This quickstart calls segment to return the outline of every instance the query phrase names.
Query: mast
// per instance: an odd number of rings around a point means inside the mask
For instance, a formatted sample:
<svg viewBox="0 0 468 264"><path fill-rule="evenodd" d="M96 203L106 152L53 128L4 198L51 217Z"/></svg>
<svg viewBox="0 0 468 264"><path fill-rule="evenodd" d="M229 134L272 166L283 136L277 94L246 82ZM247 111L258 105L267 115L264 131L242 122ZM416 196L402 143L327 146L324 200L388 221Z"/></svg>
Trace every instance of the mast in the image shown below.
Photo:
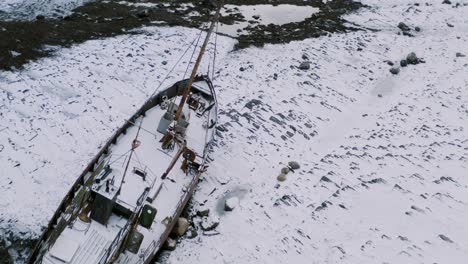
<svg viewBox="0 0 468 264"><path fill-rule="evenodd" d="M142 125L143 119L142 119L139 126L135 137L133 141L132 142L131 150L128 161L125 168L122 178L117 194L120 194L122 187L122 186L125 182L125 177L134 152L137 147L141 144L139 140L138 142L138 138L140 131Z"/></svg>
<svg viewBox="0 0 468 264"><path fill-rule="evenodd" d="M178 121L182 113L182 110L185 103L190 92L190 90L197 72L200 63L206 49L206 47L209 41L210 36L220 16L220 11L223 5L223 0L220 0L216 13L212 21L207 33L206 37L202 46L199 54L193 69L189 80L187 86L184 91L179 105L177 111L175 115L175 121Z"/></svg>

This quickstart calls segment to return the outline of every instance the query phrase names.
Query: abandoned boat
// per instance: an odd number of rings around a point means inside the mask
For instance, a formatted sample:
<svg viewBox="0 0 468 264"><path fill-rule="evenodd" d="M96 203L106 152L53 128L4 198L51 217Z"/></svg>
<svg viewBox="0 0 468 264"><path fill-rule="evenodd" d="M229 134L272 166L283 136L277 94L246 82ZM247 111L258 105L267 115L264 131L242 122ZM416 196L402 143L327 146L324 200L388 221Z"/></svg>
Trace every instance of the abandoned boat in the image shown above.
<svg viewBox="0 0 468 264"><path fill-rule="evenodd" d="M210 25L189 79L180 81L152 96L109 140L84 171L63 200L29 258L28 263L56 264L69 263L77 264L108 263L150 263L170 234L185 206L193 193L201 175L206 168L207 156L214 133L217 120L217 102L214 88L208 76L197 76L197 70L220 12L220 5Z"/></svg>

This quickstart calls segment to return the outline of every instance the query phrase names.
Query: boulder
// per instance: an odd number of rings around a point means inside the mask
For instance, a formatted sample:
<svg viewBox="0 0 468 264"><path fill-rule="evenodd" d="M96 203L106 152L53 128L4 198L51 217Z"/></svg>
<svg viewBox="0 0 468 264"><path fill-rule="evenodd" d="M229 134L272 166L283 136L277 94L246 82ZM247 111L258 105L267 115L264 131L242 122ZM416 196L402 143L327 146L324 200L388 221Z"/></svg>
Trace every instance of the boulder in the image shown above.
<svg viewBox="0 0 468 264"><path fill-rule="evenodd" d="M453 242L450 238L443 234L439 234L439 238L440 238L445 241L450 243L454 243Z"/></svg>
<svg viewBox="0 0 468 264"><path fill-rule="evenodd" d="M175 250L176 246L176 240L175 240L171 238L167 238L167 239L164 244L164 249L171 251Z"/></svg>
<svg viewBox="0 0 468 264"><path fill-rule="evenodd" d="M402 59L400 62L400 66L402 67L406 67L408 64L407 60L406 59Z"/></svg>
<svg viewBox="0 0 468 264"><path fill-rule="evenodd" d="M290 161L289 163L288 161L288 164L291 169L296 170L300 168L300 166L298 162L294 161Z"/></svg>
<svg viewBox="0 0 468 264"><path fill-rule="evenodd" d="M235 209L239 202L239 201L238 197L232 197L227 199L226 198L224 209L226 211L231 211Z"/></svg>
<svg viewBox="0 0 468 264"><path fill-rule="evenodd" d="M198 232L195 230L197 229L191 228L187 231L187 238L192 239L198 236Z"/></svg>
<svg viewBox="0 0 468 264"><path fill-rule="evenodd" d="M406 32L410 31L411 30L409 26L402 22L401 21L398 25L398 27L401 31Z"/></svg>
<svg viewBox="0 0 468 264"><path fill-rule="evenodd" d="M280 173L277 177L277 180L281 182L286 180L286 174L281 173L281 175Z"/></svg>
<svg viewBox="0 0 468 264"><path fill-rule="evenodd" d="M462 54L464 53L458 52L456 53L456 57L464 57L467 55Z"/></svg>
<svg viewBox="0 0 468 264"><path fill-rule="evenodd" d="M149 17L149 11L147 10L142 10L138 12L137 15L138 18L145 18Z"/></svg>
<svg viewBox="0 0 468 264"><path fill-rule="evenodd" d="M281 170L281 173L284 174L288 174L290 171L291 170L287 167L283 167Z"/></svg>
<svg viewBox="0 0 468 264"><path fill-rule="evenodd" d="M400 71L400 69L396 67L392 67L390 70L391 73L395 75L397 75Z"/></svg>
<svg viewBox="0 0 468 264"><path fill-rule="evenodd" d="M172 229L172 233L179 237L184 235L186 232L190 224L188 220L186 218L180 217L179 217L173 230Z"/></svg>
<svg viewBox="0 0 468 264"><path fill-rule="evenodd" d="M198 215L196 216L203 217L207 217L209 215L210 211L210 210L206 208L207 209L203 209L197 210L196 214Z"/></svg>
<svg viewBox="0 0 468 264"><path fill-rule="evenodd" d="M206 217L202 220L201 225L202 230L205 231L210 231L216 228L219 224L219 218L215 216L209 216L211 217Z"/></svg>
<svg viewBox="0 0 468 264"><path fill-rule="evenodd" d="M415 65L419 63L420 61L416 54L413 52L412 52L407 55L406 59L409 64L411 64Z"/></svg>
<svg viewBox="0 0 468 264"><path fill-rule="evenodd" d="M449 0L445 0L441 3L444 4L449 4L449 5L453 3Z"/></svg>
<svg viewBox="0 0 468 264"><path fill-rule="evenodd" d="M310 68L310 62L306 61L304 62L303 62L299 65L299 69L304 70L309 70Z"/></svg>

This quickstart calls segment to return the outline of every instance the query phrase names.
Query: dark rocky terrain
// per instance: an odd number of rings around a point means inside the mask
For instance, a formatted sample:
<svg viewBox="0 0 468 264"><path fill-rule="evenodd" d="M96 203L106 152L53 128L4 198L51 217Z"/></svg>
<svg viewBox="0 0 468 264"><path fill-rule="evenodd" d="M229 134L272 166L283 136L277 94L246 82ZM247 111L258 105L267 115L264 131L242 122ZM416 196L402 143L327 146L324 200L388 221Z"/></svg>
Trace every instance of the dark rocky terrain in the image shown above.
<svg viewBox="0 0 468 264"><path fill-rule="evenodd" d="M135 0L126 1L126 4L116 0L110 1L93 1L74 9L71 14L63 17L38 15L35 19L22 21L0 21L0 69L11 70L18 68L32 60L50 55L59 47L67 47L92 39L111 37L122 34L132 34L131 30L145 26L154 25L154 21L159 25L193 27L200 28L204 22L209 20L210 11L214 9L213 3L207 0L203 1L189 1L149 0L144 3L155 5L143 6L132 6L131 3L140 3ZM293 40L301 40L306 38L317 37L330 33L351 31L358 29L343 23L342 15L356 10L364 6L352 0L337 0L329 1L325 4L320 0L309 0L305 1L291 0L243 0L239 1L227 0L225 4L245 5L268 4L283 4L306 5L320 8L320 12L301 22L282 25L251 25L247 34L239 35L237 48L244 48L251 45L260 46L266 43L286 43ZM222 23L229 24L246 19L238 11L230 10L228 15L221 18Z"/></svg>

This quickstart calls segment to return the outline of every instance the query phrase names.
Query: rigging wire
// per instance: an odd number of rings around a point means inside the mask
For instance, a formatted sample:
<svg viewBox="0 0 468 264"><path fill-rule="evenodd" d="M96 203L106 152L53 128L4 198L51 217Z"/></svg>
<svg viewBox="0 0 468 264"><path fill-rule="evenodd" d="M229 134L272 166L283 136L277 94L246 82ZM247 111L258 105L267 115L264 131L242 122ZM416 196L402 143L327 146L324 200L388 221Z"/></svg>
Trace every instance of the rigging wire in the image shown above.
<svg viewBox="0 0 468 264"><path fill-rule="evenodd" d="M203 33L203 29L200 29L200 33L198 35L197 41L195 45L194 49L187 65L187 67L185 71L182 79L185 79L185 77L187 73L191 63L194 55L198 46L198 44L201 38L201 34Z"/></svg>
<svg viewBox="0 0 468 264"><path fill-rule="evenodd" d="M212 76L212 80L214 80L215 68L216 60L217 50L217 46L218 32L219 22L217 22L216 27L216 31L214 45L214 53L213 51L214 55L213 59Z"/></svg>
<svg viewBox="0 0 468 264"><path fill-rule="evenodd" d="M158 91L162 85L168 78L186 54L193 45L197 38L195 38L190 44L179 59L178 60L173 66L171 69L160 83L158 86L151 95L148 100L150 100ZM200 31L199 36L201 36L201 32ZM199 37L198 38L199 40Z"/></svg>

